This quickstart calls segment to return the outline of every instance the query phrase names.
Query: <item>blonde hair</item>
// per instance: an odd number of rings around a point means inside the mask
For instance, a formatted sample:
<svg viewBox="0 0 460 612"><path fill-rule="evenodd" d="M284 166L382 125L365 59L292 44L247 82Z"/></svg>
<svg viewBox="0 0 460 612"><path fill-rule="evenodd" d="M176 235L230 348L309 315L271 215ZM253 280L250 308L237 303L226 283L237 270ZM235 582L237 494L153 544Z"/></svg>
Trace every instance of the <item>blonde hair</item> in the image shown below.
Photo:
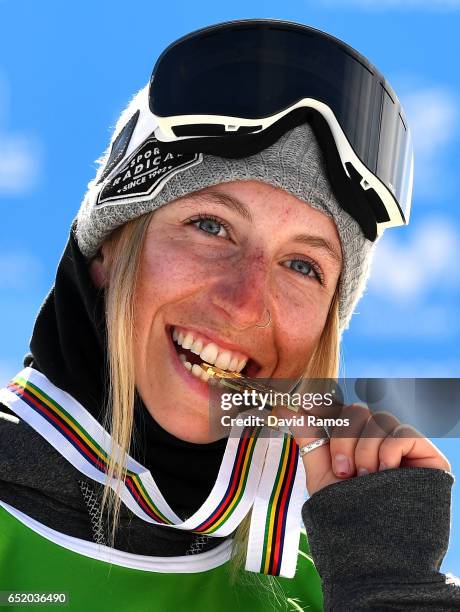
<svg viewBox="0 0 460 612"><path fill-rule="evenodd" d="M135 320L134 313L134 300L137 278L145 236L153 211L126 223L115 231L108 242L109 273L106 291L106 313L108 356L109 394L104 426L111 434L112 443L102 501L102 511L107 508L107 516L111 517L111 545L114 545L116 530L118 526L121 500L118 494L123 478L123 466L130 451L133 426L135 394L134 349ZM304 377L315 378L337 378L339 363L339 347L340 341L338 307L338 291L336 290L332 300L326 322L319 342L304 372ZM234 580L238 570L242 569L244 565L250 519L250 513L236 530L233 545L232 569L231 574ZM268 577L269 591L274 594L274 582ZM113 481L117 483L114 490L111 485Z"/></svg>
<svg viewBox="0 0 460 612"><path fill-rule="evenodd" d="M135 390L134 353L134 335L135 331L134 300L137 279L143 243L152 213L149 213L125 224L113 232L108 244L108 274L105 303L106 312L108 373L109 385L104 427L111 433L111 447L108 459L107 477L102 498L102 513L106 507L111 527L111 543L113 547L120 514L121 500L119 493L124 476L124 466L131 447L134 413Z"/></svg>

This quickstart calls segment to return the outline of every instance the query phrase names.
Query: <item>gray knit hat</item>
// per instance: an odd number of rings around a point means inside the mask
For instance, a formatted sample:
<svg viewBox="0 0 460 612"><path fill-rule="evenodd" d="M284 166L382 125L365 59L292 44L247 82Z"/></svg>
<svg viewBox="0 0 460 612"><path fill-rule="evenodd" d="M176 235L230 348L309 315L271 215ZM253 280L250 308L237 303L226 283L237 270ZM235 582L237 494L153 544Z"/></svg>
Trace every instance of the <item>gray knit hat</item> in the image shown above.
<svg viewBox="0 0 460 612"><path fill-rule="evenodd" d="M259 153L242 159L226 159L209 155L176 155L176 160L161 158L160 143L153 138L127 156L127 160L116 172L112 171L114 158L126 133L131 137L139 110L141 114L147 103L147 88L143 88L134 98L122 114L115 129L110 148L102 159L96 178L90 183L85 197L77 216L76 237L81 251L88 257L94 256L101 244L116 227L185 195L212 185L238 180L258 180L285 190L333 219L336 225L342 246L343 265L339 285L339 315L341 332L347 329L355 306L364 292L376 243L365 238L358 224L339 204L333 193L327 176L322 152L310 126L304 124L289 131L270 147Z"/></svg>

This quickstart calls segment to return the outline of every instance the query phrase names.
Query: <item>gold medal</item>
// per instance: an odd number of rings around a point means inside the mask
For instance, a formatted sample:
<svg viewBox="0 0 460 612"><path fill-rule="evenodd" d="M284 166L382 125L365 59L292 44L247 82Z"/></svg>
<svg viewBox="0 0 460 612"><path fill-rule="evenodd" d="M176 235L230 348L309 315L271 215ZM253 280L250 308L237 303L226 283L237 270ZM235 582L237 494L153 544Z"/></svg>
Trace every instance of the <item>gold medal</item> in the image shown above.
<svg viewBox="0 0 460 612"><path fill-rule="evenodd" d="M235 390L242 391L246 390L264 393L267 398L274 398L266 402L273 408L280 405L297 413L300 407L291 405L284 400L283 394L267 386L263 385L245 377L241 374L237 372L223 370L213 365L203 362L199 365L204 371L218 381L218 384ZM282 400L278 402L276 398L281 394Z"/></svg>

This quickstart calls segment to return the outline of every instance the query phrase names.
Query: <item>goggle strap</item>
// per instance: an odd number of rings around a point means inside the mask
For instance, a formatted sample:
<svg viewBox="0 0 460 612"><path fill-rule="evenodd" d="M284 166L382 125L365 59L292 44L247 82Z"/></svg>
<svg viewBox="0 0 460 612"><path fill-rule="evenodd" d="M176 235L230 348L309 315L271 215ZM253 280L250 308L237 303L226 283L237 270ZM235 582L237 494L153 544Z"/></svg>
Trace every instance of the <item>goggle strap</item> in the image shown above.
<svg viewBox="0 0 460 612"><path fill-rule="evenodd" d="M352 216L359 224L366 238L371 241L375 241L377 234L377 220L374 207L367 197L370 191L374 192L375 198L372 200L378 199L381 207L380 214L383 212L388 220L387 213L373 189L365 191L361 186L361 177L352 164L348 163L347 167L350 177L346 172L339 155L337 147L328 123L319 112L313 110L310 124L325 158L326 171L334 193L342 208Z"/></svg>

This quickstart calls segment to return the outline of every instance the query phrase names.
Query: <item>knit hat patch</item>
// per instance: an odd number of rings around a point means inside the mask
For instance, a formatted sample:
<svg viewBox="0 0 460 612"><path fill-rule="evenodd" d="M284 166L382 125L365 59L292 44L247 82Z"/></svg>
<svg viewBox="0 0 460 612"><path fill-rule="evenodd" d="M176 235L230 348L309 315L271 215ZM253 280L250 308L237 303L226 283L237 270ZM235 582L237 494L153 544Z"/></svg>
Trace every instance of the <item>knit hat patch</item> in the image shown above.
<svg viewBox="0 0 460 612"><path fill-rule="evenodd" d="M167 180L178 173L203 161L203 155L196 153L187 154L166 152L159 141L152 135L136 150L130 155L128 159L103 187L98 196L95 206L105 205L129 198L133 202L140 201L148 197L155 197Z"/></svg>

